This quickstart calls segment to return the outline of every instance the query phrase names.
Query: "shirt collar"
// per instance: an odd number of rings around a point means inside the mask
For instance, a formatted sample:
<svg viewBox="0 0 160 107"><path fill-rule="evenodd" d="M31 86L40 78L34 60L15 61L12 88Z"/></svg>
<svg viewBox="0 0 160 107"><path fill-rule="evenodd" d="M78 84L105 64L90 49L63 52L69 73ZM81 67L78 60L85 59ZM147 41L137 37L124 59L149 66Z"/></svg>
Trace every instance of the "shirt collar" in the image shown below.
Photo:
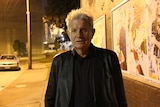
<svg viewBox="0 0 160 107"><path fill-rule="evenodd" d="M92 43L89 47L88 55L86 56L93 56L94 55L94 51L93 47L94 47ZM76 51L73 47L71 50L72 55L75 56L77 56L78 55ZM77 54L77 55L76 55L76 54Z"/></svg>

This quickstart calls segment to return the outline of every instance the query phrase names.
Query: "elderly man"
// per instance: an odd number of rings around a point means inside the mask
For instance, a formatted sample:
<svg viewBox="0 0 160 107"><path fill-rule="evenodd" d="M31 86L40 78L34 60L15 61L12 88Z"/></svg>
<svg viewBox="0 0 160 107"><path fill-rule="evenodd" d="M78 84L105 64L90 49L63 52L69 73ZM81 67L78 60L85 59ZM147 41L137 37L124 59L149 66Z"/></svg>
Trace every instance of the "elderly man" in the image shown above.
<svg viewBox="0 0 160 107"><path fill-rule="evenodd" d="M73 49L59 55L54 58L51 69L48 85L46 92L45 99L45 107L127 107L126 99L124 89L122 77L119 62L115 52L105 49L95 47L91 42L95 31L93 27L93 18L87 13L81 9L73 10L68 14L66 19L68 34L73 46Z"/></svg>

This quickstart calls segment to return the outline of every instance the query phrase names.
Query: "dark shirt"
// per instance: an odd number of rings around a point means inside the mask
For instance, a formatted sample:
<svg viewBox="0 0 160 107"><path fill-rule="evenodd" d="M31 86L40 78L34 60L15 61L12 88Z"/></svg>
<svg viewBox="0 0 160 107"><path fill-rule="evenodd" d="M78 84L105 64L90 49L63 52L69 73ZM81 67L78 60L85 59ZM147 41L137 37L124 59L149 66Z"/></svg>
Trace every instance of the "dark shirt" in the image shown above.
<svg viewBox="0 0 160 107"><path fill-rule="evenodd" d="M93 90L93 63L92 59L93 59L91 54L90 54L84 58L82 58L76 53L74 57L74 76L72 96L71 101L71 106L69 107L94 107Z"/></svg>

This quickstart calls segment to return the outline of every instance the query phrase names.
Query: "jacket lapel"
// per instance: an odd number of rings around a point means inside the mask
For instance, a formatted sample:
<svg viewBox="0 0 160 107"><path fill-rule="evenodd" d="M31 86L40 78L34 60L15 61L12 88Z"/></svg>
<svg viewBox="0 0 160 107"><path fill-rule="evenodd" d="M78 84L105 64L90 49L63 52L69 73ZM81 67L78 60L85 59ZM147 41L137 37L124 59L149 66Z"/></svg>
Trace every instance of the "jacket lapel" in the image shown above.
<svg viewBox="0 0 160 107"><path fill-rule="evenodd" d="M70 53L69 55L67 54L65 58L66 58L66 59L62 61L62 63L61 68L62 68L59 74L59 79L57 89L57 103L55 107L68 107L70 101L72 89L73 81L73 57Z"/></svg>

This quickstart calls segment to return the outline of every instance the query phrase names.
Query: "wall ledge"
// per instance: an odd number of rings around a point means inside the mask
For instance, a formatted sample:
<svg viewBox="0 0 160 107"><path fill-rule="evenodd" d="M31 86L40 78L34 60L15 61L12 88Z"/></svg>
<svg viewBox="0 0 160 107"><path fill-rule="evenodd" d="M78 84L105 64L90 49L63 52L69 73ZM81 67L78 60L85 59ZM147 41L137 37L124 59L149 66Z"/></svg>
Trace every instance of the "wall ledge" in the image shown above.
<svg viewBox="0 0 160 107"><path fill-rule="evenodd" d="M150 80L152 79L147 79L146 77L139 75L140 76L133 75L135 74L126 73L126 71L122 71L122 75L125 79L125 77L136 81L139 82L152 86L160 89L160 81L154 80L155 79Z"/></svg>

